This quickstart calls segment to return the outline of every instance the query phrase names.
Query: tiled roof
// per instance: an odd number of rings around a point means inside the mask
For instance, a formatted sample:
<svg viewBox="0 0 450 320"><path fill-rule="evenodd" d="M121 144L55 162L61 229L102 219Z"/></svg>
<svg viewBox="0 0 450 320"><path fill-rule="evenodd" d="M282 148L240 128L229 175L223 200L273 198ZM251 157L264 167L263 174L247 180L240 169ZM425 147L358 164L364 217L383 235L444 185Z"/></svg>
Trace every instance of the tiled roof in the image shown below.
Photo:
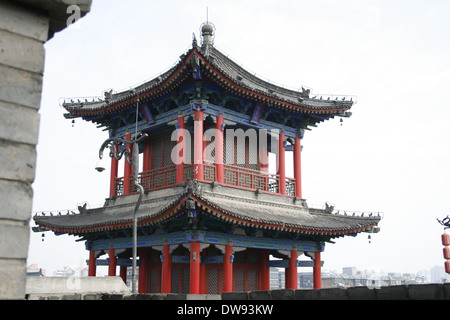
<svg viewBox="0 0 450 320"><path fill-rule="evenodd" d="M352 107L354 101L340 99L324 100L309 97L309 93L284 88L263 80L246 70L213 47L208 47L208 50L203 50L195 45L187 53L182 55L176 65L161 75L131 90L116 93L106 92L104 100L95 99L91 101L82 99L66 99L62 106L70 113L69 117L88 115L105 115L127 109L133 106L138 97L142 101L155 98L172 91L188 78L193 76L195 68L200 68L203 76L205 75L226 89L239 95L245 96L258 102L289 110L293 110L303 113L334 114L341 114Z"/></svg>
<svg viewBox="0 0 450 320"><path fill-rule="evenodd" d="M185 187L180 186L151 192L144 196L137 215L138 221L138 226L155 225L161 225L185 211L186 201L194 201L197 209L203 213L237 226L245 226L260 229L277 230L305 234L326 235L331 237L367 231L378 224L380 217L361 217L349 216L327 213L323 210L310 210L303 200L222 186L214 184L196 182ZM131 228L134 208L137 195L120 197L101 208L92 209L80 214L60 216L34 216L37 225L52 231L73 234L83 234L93 232L127 228Z"/></svg>

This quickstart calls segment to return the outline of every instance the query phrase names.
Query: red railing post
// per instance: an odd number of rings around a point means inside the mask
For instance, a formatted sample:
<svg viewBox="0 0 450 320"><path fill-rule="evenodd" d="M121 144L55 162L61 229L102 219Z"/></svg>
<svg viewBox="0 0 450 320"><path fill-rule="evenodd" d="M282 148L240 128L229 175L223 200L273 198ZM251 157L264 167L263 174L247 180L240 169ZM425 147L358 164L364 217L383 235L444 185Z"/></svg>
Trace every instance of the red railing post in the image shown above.
<svg viewBox="0 0 450 320"><path fill-rule="evenodd" d="M295 139L294 148L294 168L295 188L295 196L299 198L302 198L301 177L301 141L300 137L296 137Z"/></svg>

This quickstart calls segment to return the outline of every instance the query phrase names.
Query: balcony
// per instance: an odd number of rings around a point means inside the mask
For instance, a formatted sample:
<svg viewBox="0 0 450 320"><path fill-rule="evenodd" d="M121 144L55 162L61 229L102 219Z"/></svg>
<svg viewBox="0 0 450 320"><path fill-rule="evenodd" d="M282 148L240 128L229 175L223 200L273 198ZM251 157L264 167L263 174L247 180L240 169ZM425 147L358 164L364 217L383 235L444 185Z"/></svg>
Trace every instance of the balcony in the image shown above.
<svg viewBox="0 0 450 320"><path fill-rule="evenodd" d="M237 166L224 164L224 174L223 185L252 191L260 190L264 192L281 195L280 190L280 179L279 175L250 169ZM176 177L177 169L176 164L139 173L138 182L146 191L151 191L176 186ZM216 164L204 163L203 168L203 181L208 182L216 181ZM291 178L285 178L286 190L285 196L295 197L295 179ZM187 182L194 178L194 164L184 165L184 181ZM124 177L120 177L115 180L115 196L120 196L124 194ZM133 177L130 177L130 191L126 194L132 194L138 192L133 183Z"/></svg>

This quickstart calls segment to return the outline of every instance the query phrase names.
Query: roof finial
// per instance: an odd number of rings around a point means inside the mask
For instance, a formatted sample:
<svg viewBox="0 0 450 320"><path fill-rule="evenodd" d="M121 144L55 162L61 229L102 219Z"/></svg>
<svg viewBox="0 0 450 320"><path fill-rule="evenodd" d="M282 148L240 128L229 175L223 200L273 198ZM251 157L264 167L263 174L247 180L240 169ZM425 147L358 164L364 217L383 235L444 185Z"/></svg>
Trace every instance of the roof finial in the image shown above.
<svg viewBox="0 0 450 320"><path fill-rule="evenodd" d="M202 24L201 29L202 49L204 49L208 46L213 46L214 42L213 40L214 38L214 34L215 26L207 20L207 21Z"/></svg>

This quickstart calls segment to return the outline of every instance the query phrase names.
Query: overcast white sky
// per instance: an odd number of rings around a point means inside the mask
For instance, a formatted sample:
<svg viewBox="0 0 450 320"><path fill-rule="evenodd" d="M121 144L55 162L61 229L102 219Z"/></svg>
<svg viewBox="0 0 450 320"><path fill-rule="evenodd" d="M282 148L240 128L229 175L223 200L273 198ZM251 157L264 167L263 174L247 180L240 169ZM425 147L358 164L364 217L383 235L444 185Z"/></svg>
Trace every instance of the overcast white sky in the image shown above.
<svg viewBox="0 0 450 320"><path fill-rule="evenodd" d="M91 124L77 120L74 127L63 116L64 110L57 104L60 97L101 96L106 89L125 89L152 78L172 66L191 45L193 32L199 40L199 27L206 19L206 7L209 7L209 20L216 25L215 46L248 69L263 78L290 88L310 87L313 94L342 94L357 95L358 103L352 108L353 116L340 124L338 119L331 120L305 134L302 153L303 195L311 206L322 206L325 201L333 203L337 209L352 211L382 211L385 217L380 224L381 232L372 236L372 242L368 242L367 234L337 239L335 244L327 244L322 258L325 262L324 269L335 270L348 266L394 272L413 272L444 264L440 236L443 230L436 220L450 214L450 152L448 147L450 116L449 95L450 73L450 2L446 0L414 1L334 0L300 1L295 0L195 1L93 0L91 12L71 27L58 34L46 44L46 57L36 178L34 185L33 211L71 209L86 201L91 208L103 205L109 189L109 169L100 174L94 170L99 148L108 135ZM75 243L75 237L46 235L44 243L40 234L32 233L28 263L37 263L50 274L65 265L78 266L89 256L82 243Z"/></svg>

